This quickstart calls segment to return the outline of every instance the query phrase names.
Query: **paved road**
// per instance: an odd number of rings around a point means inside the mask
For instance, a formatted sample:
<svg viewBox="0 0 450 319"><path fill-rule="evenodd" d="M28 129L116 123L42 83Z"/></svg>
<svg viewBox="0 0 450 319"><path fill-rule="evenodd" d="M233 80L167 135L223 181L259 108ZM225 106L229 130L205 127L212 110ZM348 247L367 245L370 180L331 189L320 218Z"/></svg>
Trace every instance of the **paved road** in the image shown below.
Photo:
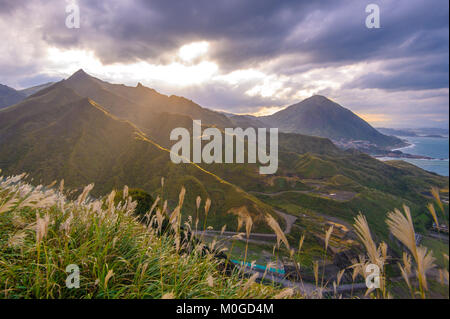
<svg viewBox="0 0 450 319"><path fill-rule="evenodd" d="M429 236L434 238L441 239L448 242L449 240L449 235L447 234L431 232L429 232L428 235Z"/></svg>
<svg viewBox="0 0 450 319"><path fill-rule="evenodd" d="M249 238L251 241L249 242L262 243L267 243L272 244L269 242L264 242L264 239L276 240L277 236L273 233L251 233ZM285 220L286 227L284 231L285 235L290 233L294 224L298 217L291 215L287 214L278 210L274 210L277 214ZM240 233L237 232L227 231L222 232L217 230L207 230L205 231L199 231L195 232L196 235L229 237L235 236ZM245 234L243 237L245 238Z"/></svg>
<svg viewBox="0 0 450 319"><path fill-rule="evenodd" d="M284 287L288 288L289 287L297 289L299 292L308 296L312 296L315 292L318 293L318 288L313 283L305 282L299 282L291 281L275 275L269 274L265 274L259 271L249 270L252 273L258 273L258 279L262 279L263 275L265 280L272 281L280 284ZM366 283L355 283L353 284L343 284L336 288L336 293L342 293L354 291L355 292L361 290L366 290L367 288ZM331 285L331 287L327 287L322 290L322 294L334 294L334 289Z"/></svg>

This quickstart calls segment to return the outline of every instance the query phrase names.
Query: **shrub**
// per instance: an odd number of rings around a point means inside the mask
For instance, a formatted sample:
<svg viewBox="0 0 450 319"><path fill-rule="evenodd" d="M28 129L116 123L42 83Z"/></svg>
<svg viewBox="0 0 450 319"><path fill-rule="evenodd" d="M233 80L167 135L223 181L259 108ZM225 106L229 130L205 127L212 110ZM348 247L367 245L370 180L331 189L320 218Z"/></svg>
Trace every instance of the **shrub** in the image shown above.
<svg viewBox="0 0 450 319"><path fill-rule="evenodd" d="M132 188L128 190L128 195L131 199L137 203L134 213L139 216L144 216L150 209L154 202L152 196L143 190L138 188ZM124 196L124 192L125 191L121 190L116 193L114 200L115 205L117 205L121 202L125 202Z"/></svg>

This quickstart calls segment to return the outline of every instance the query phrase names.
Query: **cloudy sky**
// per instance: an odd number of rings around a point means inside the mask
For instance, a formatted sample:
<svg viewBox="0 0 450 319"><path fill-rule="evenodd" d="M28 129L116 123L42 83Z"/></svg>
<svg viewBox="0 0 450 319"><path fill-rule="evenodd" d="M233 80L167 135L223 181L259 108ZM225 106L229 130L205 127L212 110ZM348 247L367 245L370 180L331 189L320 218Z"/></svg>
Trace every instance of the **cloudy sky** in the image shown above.
<svg viewBox="0 0 450 319"><path fill-rule="evenodd" d="M55 0L35 1L0 0L0 83L16 88L22 88L66 77L80 68L93 75L112 82L134 85L140 82L163 93L185 96L206 107L235 113L268 114L315 94L322 94L349 108L376 126L395 127L448 127L449 99L449 5L447 0L407 0L375 1L353 0L306 1L226 0L188 0L178 1L156 0L141 0L75 1L80 10L80 28L66 28L66 7L74 1ZM381 29L368 29L365 24L366 16L365 7L371 3L379 4Z"/></svg>

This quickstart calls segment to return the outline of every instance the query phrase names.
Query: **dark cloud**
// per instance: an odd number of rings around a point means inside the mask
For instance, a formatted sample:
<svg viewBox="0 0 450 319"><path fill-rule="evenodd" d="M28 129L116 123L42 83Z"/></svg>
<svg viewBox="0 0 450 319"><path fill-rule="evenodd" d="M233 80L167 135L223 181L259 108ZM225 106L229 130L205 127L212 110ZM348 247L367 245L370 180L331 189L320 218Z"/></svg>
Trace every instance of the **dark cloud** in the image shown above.
<svg viewBox="0 0 450 319"><path fill-rule="evenodd" d="M10 14L15 10L21 7L22 3L19 2L21 1L7 0L0 0L0 15L5 15Z"/></svg>
<svg viewBox="0 0 450 319"><path fill-rule="evenodd" d="M439 5L419 0L377 1L381 10L381 29L366 29L364 22L366 17L365 8L368 2L357 0L321 0L313 1L281 0L277 1L265 0L237 0L221 1L199 0L167 1L163 0L99 1L79 0L82 28L75 31L64 27L66 2L62 1L42 1L42 6L55 8L47 12L53 16L42 16L41 37L49 44L69 48L90 48L106 63L140 61L164 62L164 56L184 44L198 40L213 41L211 56L226 70L256 65L260 62L288 54L300 56L299 63L344 63L379 58L383 59L424 54L448 52L448 2L440 0ZM21 1L1 0L1 11L7 12L20 8Z"/></svg>
<svg viewBox="0 0 450 319"><path fill-rule="evenodd" d="M65 10L59 10L59 17L50 17L44 28L44 37L48 43L64 47L85 47L95 50L98 56L107 63L126 62L139 59L153 61L164 59L164 55L186 43L198 40L206 40L214 42L212 58L218 61L223 68L230 69L252 65L281 55L296 54L306 57L309 63L326 63L358 61L376 58L392 58L448 51L448 3L443 1L437 6L425 1L380 1L382 29L366 29L364 22L366 17L364 1L296 1L290 0L270 1L266 0L228 1L193 0L175 1L156 0L150 1L93 1L79 0L82 16L82 28L76 32L63 28Z"/></svg>
<svg viewBox="0 0 450 319"><path fill-rule="evenodd" d="M395 91L402 90L424 90L448 88L449 84L448 69L449 71L449 63L447 54L438 56L428 56L421 58L410 59L406 61L402 59L400 62L386 63L379 72L372 72L365 74L354 81L344 86L346 88L378 88Z"/></svg>
<svg viewBox="0 0 450 319"><path fill-rule="evenodd" d="M162 83L159 88L169 93L184 94L206 106L225 108L236 111L291 103L296 91L311 87L311 83L298 81L302 74L312 70L353 65L357 63L377 64L379 69L359 73L350 83L343 83L341 94L329 87L321 90L349 102L364 90L380 90L393 93L414 90L428 91L446 89L448 96L449 1L397 0L362 1L358 0L228 0L224 1L198 0L169 1L165 0L94 1L78 0L81 12L81 29L69 29L65 27L65 7L69 1L34 1L0 0L0 17L12 27L10 31L0 22L0 33L7 33L11 48L16 45L15 52L0 55L0 82L17 76L11 83L25 85L41 79L39 73L42 68L39 64L48 46L63 49L86 49L93 52L104 64L129 63L143 60L153 64L167 64L173 62L173 56L182 45L196 41L208 41L210 45L207 59L218 63L221 75L239 69L255 68L284 79L284 86L292 89L292 97L264 97L245 94L256 83L241 83L233 88L217 81L199 86L177 88L165 87ZM366 5L373 2L381 7L381 29L366 29ZM439 90L439 111L448 98ZM10 62L13 57L17 60L15 65ZM363 105L369 105L362 99L358 99Z"/></svg>
<svg viewBox="0 0 450 319"><path fill-rule="evenodd" d="M203 0L167 1L158 0L150 1L87 1L79 1L81 13L81 28L76 32L60 27L65 13L61 9L58 17L52 17L44 27L44 39L50 44L62 47L85 47L95 50L97 55L106 63L127 62L140 59L155 62L161 61L167 53L177 49L183 44L199 40L206 40L214 43L212 56L225 68L251 63L275 56L282 50L283 39L291 32L291 28L307 17L310 11L332 1L276 1L260 0L238 1L215 1Z"/></svg>

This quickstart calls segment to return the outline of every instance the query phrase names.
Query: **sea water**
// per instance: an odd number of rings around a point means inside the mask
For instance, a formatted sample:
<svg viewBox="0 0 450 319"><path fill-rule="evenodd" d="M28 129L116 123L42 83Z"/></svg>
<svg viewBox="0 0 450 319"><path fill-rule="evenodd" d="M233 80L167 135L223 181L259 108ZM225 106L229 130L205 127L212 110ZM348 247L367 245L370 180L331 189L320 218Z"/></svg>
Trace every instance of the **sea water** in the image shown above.
<svg viewBox="0 0 450 319"><path fill-rule="evenodd" d="M412 145L398 149L405 153L432 157L432 160L424 159L420 159L400 158L400 159L417 166L425 170L430 171L445 176L449 176L449 137L398 137L405 140ZM378 159L382 160L399 160L399 158L382 157Z"/></svg>

